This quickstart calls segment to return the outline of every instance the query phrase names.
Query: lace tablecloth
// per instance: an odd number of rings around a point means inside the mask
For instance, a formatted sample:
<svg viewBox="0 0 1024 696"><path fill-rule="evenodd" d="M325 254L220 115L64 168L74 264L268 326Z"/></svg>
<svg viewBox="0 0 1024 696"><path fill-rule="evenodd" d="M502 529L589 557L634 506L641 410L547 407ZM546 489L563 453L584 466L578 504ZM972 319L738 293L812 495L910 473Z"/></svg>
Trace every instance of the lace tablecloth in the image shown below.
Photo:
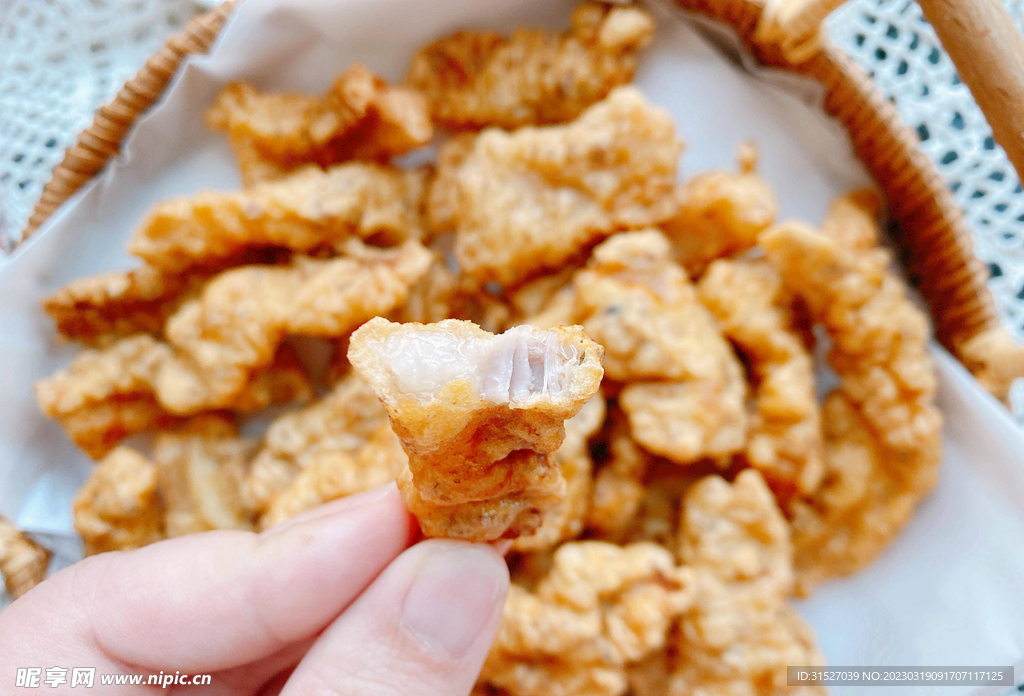
<svg viewBox="0 0 1024 696"><path fill-rule="evenodd" d="M0 0L0 245L8 249L21 230L51 172L79 130L90 122L94 109L109 100L124 81L176 30L198 11L217 0ZM883 91L892 97L908 123L918 131L924 148L935 160L965 210L974 230L978 255L990 268L992 289L1002 313L1016 336L1024 339L1024 199L1018 177L998 145L992 140L990 129L917 6L912 0L851 0L828 20L830 35L870 71ZM1018 25L1024 24L1024 0L1005 0ZM1018 384L1014 399L1016 416L1024 422L1024 384Z"/></svg>

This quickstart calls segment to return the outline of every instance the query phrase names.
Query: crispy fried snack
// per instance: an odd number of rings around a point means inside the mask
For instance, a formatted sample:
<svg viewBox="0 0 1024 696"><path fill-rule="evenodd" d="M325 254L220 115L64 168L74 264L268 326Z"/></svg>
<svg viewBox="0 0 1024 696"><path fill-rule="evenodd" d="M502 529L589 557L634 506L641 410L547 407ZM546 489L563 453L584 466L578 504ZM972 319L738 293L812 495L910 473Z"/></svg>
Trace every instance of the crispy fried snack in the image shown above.
<svg viewBox="0 0 1024 696"><path fill-rule="evenodd" d="M1024 346L1014 340L1003 326L980 332L962 346L961 350L964 363L976 377L981 385L996 397L1006 403L1013 383L1024 375Z"/></svg>
<svg viewBox="0 0 1024 696"><path fill-rule="evenodd" d="M680 144L676 139L672 122L666 113L648 104L638 91L627 87L615 89L606 100L594 105L569 125L522 129L511 134L494 128L480 133L454 173L439 172L439 178L452 177L457 186L455 254L464 273L479 284L492 281L511 286L545 269L557 269L589 245L614 232L660 222L670 214Z"/></svg>
<svg viewBox="0 0 1024 696"><path fill-rule="evenodd" d="M157 206L142 224L129 245L129 251L157 269L176 272L231 257L252 248L281 248L301 252L340 247L347 239L356 238L389 244L422 237L421 209L426 189L425 171L402 171L364 163L347 163L323 171L313 166L301 169L280 180L261 184L245 190L225 192L207 191L188 197L173 199Z"/></svg>
<svg viewBox="0 0 1024 696"><path fill-rule="evenodd" d="M770 492L757 472L747 469L731 485L718 476L708 476L689 490L684 507L681 552L685 566L694 573L695 599L681 618L668 651L656 656L631 672L631 684L637 696L680 696L730 694L766 696L788 693L810 696L826 693L822 687L787 688L787 666L824 664L812 631L786 602L792 587L792 551L787 526Z"/></svg>
<svg viewBox="0 0 1024 696"><path fill-rule="evenodd" d="M746 444L747 416L745 408L746 382L743 369L681 267L674 263L668 239L655 230L619 234L596 248L587 267L575 276L577 315L588 334L606 348L606 369L611 379L625 383L618 400L629 419L634 438L649 451L684 465L705 458L723 459L741 450Z"/></svg>
<svg viewBox="0 0 1024 696"><path fill-rule="evenodd" d="M172 413L160 402L157 386L162 370L180 360L171 347L148 335L142 334L120 340L103 349L83 351L68 367L37 383L36 388L37 401L43 414L58 420L72 440L94 459L100 458L124 438L136 433L174 425L180 422L182 416ZM238 394L216 407L246 413L255 412L271 404L309 400L313 388L292 350L285 348L278 352L271 365L257 371Z"/></svg>
<svg viewBox="0 0 1024 696"><path fill-rule="evenodd" d="M566 481L566 496L560 503L545 513L540 525L532 534L521 536L513 541L512 549L516 551L542 551L552 548L562 541L576 538L582 533L590 502L593 466L589 448L589 440L602 426L606 411L604 396L599 393L593 396L576 415L565 422L566 434L561 446L551 455Z"/></svg>
<svg viewBox="0 0 1024 696"><path fill-rule="evenodd" d="M7 591L12 599L17 599L45 579L50 559L50 552L35 542L8 520L0 516L0 573L3 577Z"/></svg>
<svg viewBox="0 0 1024 696"><path fill-rule="evenodd" d="M138 548L165 538L164 526L165 510L159 490L159 474L157 466L137 451L123 446L113 450L96 465L90 477L74 497L74 525L84 542L86 555Z"/></svg>
<svg viewBox="0 0 1024 696"><path fill-rule="evenodd" d="M319 461L353 460L381 426L387 424L387 414L369 385L359 375L349 374L336 384L328 394L308 407L282 415L268 427L263 443L248 472L242 488L243 500L247 508L255 514L262 514L276 495L287 488L301 471L316 466ZM329 468L331 464L323 464L322 468Z"/></svg>
<svg viewBox="0 0 1024 696"><path fill-rule="evenodd" d="M536 530L545 512L558 505L565 495L565 482L551 454L561 445L565 434L564 421L576 415L597 390L604 372L601 367L602 348L587 338L579 327L542 331L523 325L496 337L467 321L448 320L433 324L395 324L377 317L352 334L348 359L379 396L411 461L399 480L404 499L428 536L443 536L480 541L511 538Z"/></svg>
<svg viewBox="0 0 1024 696"><path fill-rule="evenodd" d="M348 455L339 449L331 450L319 449L306 465L287 486L273 497L265 513L259 520L259 528L270 527L301 512L330 501L370 489L395 480L408 465L408 458L399 440L388 423L384 421L357 452Z"/></svg>
<svg viewBox="0 0 1024 696"><path fill-rule="evenodd" d="M161 433L157 436L154 447L154 461L159 472L160 492L166 508L165 525L167 537L173 537L215 529L252 529L252 521L242 505L240 490L248 463L256 448L255 440L238 437L238 431L230 421L219 417L200 417L191 420L179 431Z"/></svg>
<svg viewBox="0 0 1024 696"><path fill-rule="evenodd" d="M461 31L424 47L413 59L407 81L427 95L434 120L453 130L499 126L510 129L522 126L570 121L586 108L605 97L612 88L630 82L636 69L638 52L652 41L654 22L645 10L628 6L615 7L598 3L584 3L573 12L570 32L559 35L546 32L519 29L508 38L494 33Z"/></svg>
<svg viewBox="0 0 1024 696"><path fill-rule="evenodd" d="M777 212L777 205L772 187L756 173L757 153L749 143L741 147L739 157L740 172L714 171L698 174L684 184L677 193L678 203L674 214L660 226L672 241L677 260L692 277L699 277L712 260L737 254L755 246L758 234L774 223Z"/></svg>
<svg viewBox="0 0 1024 696"><path fill-rule="evenodd" d="M687 569L677 567L671 552L654 544L635 544L623 547L595 541L566 543L555 552L551 569L532 592L518 585L511 586L497 636L483 668L478 686L496 688L511 696L619 696L627 691L626 668L663 647L672 622L689 607L693 599L693 576Z"/></svg>
<svg viewBox="0 0 1024 696"><path fill-rule="evenodd" d="M253 372L270 362L287 334L335 338L345 335L371 317L389 312L405 303L413 287L423 278L433 261L431 254L414 240L392 250L355 249L350 256L328 259L298 258L285 267L250 266L227 271L209 283L198 298L185 303L166 323L166 337L181 359L166 363L157 376L156 389L161 404L174 413L193 413L218 406L243 390Z"/></svg>
<svg viewBox="0 0 1024 696"><path fill-rule="evenodd" d="M607 458L597 470L594 477L590 503L586 518L586 529L597 538L608 540L620 540L636 519L645 495L645 479L652 457L633 440L626 417L620 410L614 410L611 415L606 435L607 445Z"/></svg>
<svg viewBox="0 0 1024 696"><path fill-rule="evenodd" d="M424 145L431 139L433 131L425 99L416 91L401 87L392 87L361 64L355 64L339 76L325 96L281 93L261 93L247 83L233 83L223 90L205 116L211 128L227 132L240 164L243 183L249 186L308 163L327 167L349 159L383 160Z"/></svg>
<svg viewBox="0 0 1024 696"><path fill-rule="evenodd" d="M436 236L452 232L456 229L460 215L459 204L459 169L466 158L474 149L476 136L472 134L459 134L447 139L439 149L434 178L430 182L426 199L425 213L426 225L429 235Z"/></svg>
<svg viewBox="0 0 1024 696"><path fill-rule="evenodd" d="M827 400L824 409L826 451L824 480L818 490L790 504L799 588L805 594L822 579L854 573L875 558L911 515L917 503L930 491L936 480L941 451L941 415L935 405L936 381L933 363L927 351L928 325L924 315L909 299L903 281L889 270L890 256L866 235L871 232L877 241L877 231L867 199L843 199L838 204L839 217L829 219L825 234L797 223L781 224L761 238L769 261L779 270L788 288L803 298L813 318L824 327L833 345L828 358L841 383ZM853 214L855 204L861 207L859 216Z"/></svg>
<svg viewBox="0 0 1024 696"><path fill-rule="evenodd" d="M713 262L699 282L700 298L718 321L724 333L739 350L754 381L754 415L745 455L746 462L760 472L782 502L796 494L807 494L818 487L824 471L821 417L816 392L814 363L806 342L806 322L791 296L784 291L781 277L775 269L762 260L721 260Z"/></svg>

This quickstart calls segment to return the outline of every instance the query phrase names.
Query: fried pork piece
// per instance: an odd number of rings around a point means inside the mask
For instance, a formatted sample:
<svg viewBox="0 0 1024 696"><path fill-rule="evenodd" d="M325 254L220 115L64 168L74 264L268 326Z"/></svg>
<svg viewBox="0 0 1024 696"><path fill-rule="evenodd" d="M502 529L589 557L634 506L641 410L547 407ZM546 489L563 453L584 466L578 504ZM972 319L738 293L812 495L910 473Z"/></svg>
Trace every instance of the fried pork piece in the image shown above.
<svg viewBox="0 0 1024 696"><path fill-rule="evenodd" d="M635 544L623 547L596 541L566 543L555 552L551 569L532 592L518 585L511 586L497 635L481 674L478 688L492 688L510 696L619 696L627 692L626 668L664 647L672 622L690 606L693 598L693 576L687 569L677 567L671 552L655 544Z"/></svg>
<svg viewBox="0 0 1024 696"><path fill-rule="evenodd" d="M164 523L165 513L163 501L159 491L159 474L157 466L137 451L123 446L113 450L96 465L90 477L76 495L74 502L74 525L84 542L86 555L138 548L165 538Z"/></svg>
<svg viewBox="0 0 1024 696"><path fill-rule="evenodd" d="M386 159L424 145L431 139L433 131L425 99L414 90L390 86L362 65L355 64L339 76L325 96L281 93L261 93L247 83L234 83L224 89L206 114L207 123L213 128L227 132L238 157L244 184L250 186L278 173L283 173L309 162L325 167L350 159Z"/></svg>
<svg viewBox="0 0 1024 696"><path fill-rule="evenodd" d="M331 450L318 449L317 453L286 487L273 497L265 513L259 520L259 528L267 528L306 510L336 499L371 489L397 479L402 470L408 466L408 457L388 422L383 422L360 449L348 455L339 449Z"/></svg>
<svg viewBox="0 0 1024 696"><path fill-rule="evenodd" d="M833 345L828 358L841 383L825 404L824 417L826 449L824 481L818 489L790 504L800 592L807 593L820 580L853 573L874 559L909 518L917 504L934 486L941 454L941 414L935 405L936 379L933 362L927 352L928 328L926 317L909 299L904 283L889 269L890 257L883 249L865 244L864 231L873 211L862 207L860 216L851 216L851 198L839 202L842 224L831 218L825 234L795 222L774 227L761 238L769 261L779 270L788 288L804 300L813 318L824 327Z"/></svg>
<svg viewBox="0 0 1024 696"><path fill-rule="evenodd" d="M333 338L345 335L371 317L392 311L408 300L411 290L426 274L433 259L429 252L413 240L396 249L386 250L357 249L349 256L327 259L296 258L290 265L274 267L254 266L229 270L209 283L199 297L184 304L168 321L164 332L180 358L163 366L157 378L156 389L161 404L174 413L193 413L218 406L243 390L254 371L269 363L286 335L301 335Z"/></svg>
<svg viewBox="0 0 1024 696"><path fill-rule="evenodd" d="M713 171L696 175L682 186L677 194L678 206L671 218L660 225L672 242L677 260L692 277L699 277L714 259L735 255L753 247L757 241L757 236L774 222L777 212L777 205L773 191L766 181L756 173L756 152L750 144L741 146L739 157L740 171L735 173L727 171Z"/></svg>
<svg viewBox="0 0 1024 696"><path fill-rule="evenodd" d="M1016 342L1003 326L980 332L962 346L962 354L964 363L976 377L981 385L997 398L1007 403L1011 387L1016 380L1024 376L1024 346Z"/></svg>
<svg viewBox="0 0 1024 696"><path fill-rule="evenodd" d="M242 504L240 490L247 465L256 448L255 440L238 437L237 430L229 420L218 417L200 417L191 420L179 431L160 433L155 441L153 458L159 473L160 492L166 508L165 527L167 536L172 537L215 529L252 529L252 523Z"/></svg>
<svg viewBox="0 0 1024 696"><path fill-rule="evenodd" d="M12 599L17 599L45 579L50 559L50 553L31 539L7 519L0 517L0 573L3 577L7 591Z"/></svg>
<svg viewBox="0 0 1024 696"><path fill-rule="evenodd" d="M823 472L823 448L820 409L817 402L813 359L805 342L806 324L792 297L784 291L781 278L775 269L762 260L723 260L713 262L699 282L700 298L715 317L726 336L737 346L754 381L754 415L745 455L748 464L760 471L780 500L785 501L795 494L806 494L818 488Z"/></svg>
<svg viewBox="0 0 1024 696"><path fill-rule="evenodd" d="M577 317L589 335L606 348L606 370L610 379L625 383L618 402L628 417L634 438L648 451L684 465L705 458L724 459L744 448L747 434L746 381L742 366L706 308L701 303L685 272L673 261L669 240L655 230L619 234L596 248L587 267L575 276Z"/></svg>
<svg viewBox="0 0 1024 696"><path fill-rule="evenodd" d="M607 434L607 460L598 468L594 477L590 503L586 518L586 529L597 538L609 540L619 540L635 520L641 507L645 494L644 480L652 459L633 439L625 415L617 410L612 413Z"/></svg>
<svg viewBox="0 0 1024 696"><path fill-rule="evenodd" d="M566 485L555 460L549 455L561 445L565 436L564 421L575 416L598 389L602 376L602 349L575 327L543 331L522 325L496 337L467 321L448 320L433 324L395 324L377 317L352 334L349 361L378 394L411 461L398 480L404 499L427 535L484 541L530 533L542 522L543 514L564 500Z"/></svg>
<svg viewBox="0 0 1024 696"><path fill-rule="evenodd" d="M565 422L566 434L561 446L551 455L566 481L566 496L560 503L545 514L539 527L531 535L521 536L513 541L512 549L516 551L539 551L552 548L562 541L578 537L582 532L590 501L593 467L589 447L589 440L602 426L606 411L604 396L599 393L593 396L576 415Z"/></svg>
<svg viewBox="0 0 1024 696"><path fill-rule="evenodd" d="M99 459L125 438L136 433L174 425L180 422L181 416L171 412L160 402L157 384L162 370L179 359L171 347L148 335L142 334L119 340L105 348L84 351L66 368L37 383L36 388L37 401L43 414L59 421L71 439L94 459ZM292 350L283 347L270 365L257 371L240 392L231 399L214 407L251 414L271 404L307 400L312 395L312 386Z"/></svg>
<svg viewBox="0 0 1024 696"><path fill-rule="evenodd" d="M365 163L347 163L324 170L314 167L303 168L280 180L264 183L242 191L207 191L158 204L135 233L128 250L157 269L176 272L228 258L249 249L280 248L300 252L339 247L348 239L355 238L390 244L422 237L421 208L425 194L426 174L423 170L403 171Z"/></svg>
<svg viewBox="0 0 1024 696"><path fill-rule="evenodd" d="M247 508L255 514L263 513L276 495L288 487L301 471L318 465L319 461L352 460L382 425L387 424L387 414L369 385L360 376L350 373L336 384L327 395L305 408L282 415L268 426L261 448L252 463L242 488L243 499ZM329 468L330 464L323 464L321 468Z"/></svg>
<svg viewBox="0 0 1024 696"><path fill-rule="evenodd" d="M511 134L494 128L480 134L453 173L440 172L439 177L452 176L457 186L455 254L464 273L480 285L493 281L510 287L546 269L557 269L588 246L613 232L657 223L670 215L680 143L676 139L670 116L647 103L638 91L625 87L614 90L606 100L591 107L575 121L566 125L522 129Z"/></svg>
<svg viewBox="0 0 1024 696"><path fill-rule="evenodd" d="M681 696L730 694L756 696L784 694L818 695L826 693L822 687L787 687L787 665L823 665L812 630L786 602L792 587L792 550L787 527L771 493L757 471L746 470L731 485L718 476L708 476L688 491L684 507L680 552L685 566L694 573L695 598L682 617L668 649L631 671L631 685L636 696Z"/></svg>
<svg viewBox="0 0 1024 696"><path fill-rule="evenodd" d="M540 31L519 29L508 38L494 33L461 31L424 47L413 59L407 81L427 95L434 120L453 130L498 126L510 129L522 126L570 121L590 105L604 98L612 88L630 82L636 69L638 52L652 41L654 22L645 10L627 6L618 7L586 2L573 11L570 32L561 35Z"/></svg>

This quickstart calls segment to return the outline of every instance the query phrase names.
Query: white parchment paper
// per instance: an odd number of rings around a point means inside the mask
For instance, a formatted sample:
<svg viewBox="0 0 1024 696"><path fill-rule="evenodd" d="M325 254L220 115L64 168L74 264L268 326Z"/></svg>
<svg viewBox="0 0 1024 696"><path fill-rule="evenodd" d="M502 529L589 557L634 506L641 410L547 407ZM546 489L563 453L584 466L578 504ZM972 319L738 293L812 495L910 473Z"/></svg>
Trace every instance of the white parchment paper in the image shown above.
<svg viewBox="0 0 1024 696"><path fill-rule="evenodd" d="M169 196L240 185L225 139L206 130L201 115L220 87L233 80L250 80L262 88L321 92L349 63L359 60L390 79L400 79L416 47L456 28L510 29L517 25L564 27L572 5L561 0L247 0L235 13L210 55L189 60L160 104L141 119L126 142L122 155L0 267L0 504L0 511L22 526L63 542L65 560L76 556L69 502L92 464L68 442L60 428L37 414L31 384L66 363L75 350L58 342L48 319L37 309L39 297L75 277L134 265L123 250L135 226L150 206ZM957 363L936 347L941 380L941 403L947 422L941 483L905 531L880 560L858 576L824 586L800 608L815 627L831 665L991 665L1016 663L1024 653L1024 439L999 405L980 391ZM842 129L814 106L815 86L790 76L744 73L668 5L655 5L660 31L635 80L649 98L671 112L688 146L682 157L684 173L733 164L735 147L742 139L756 139L762 155L761 172L777 188L782 216L819 221L832 197L869 180L852 154ZM870 693L930 693L929 689L871 687ZM943 694L969 693L971 688L944 687ZM858 687L845 687L833 693L857 693Z"/></svg>

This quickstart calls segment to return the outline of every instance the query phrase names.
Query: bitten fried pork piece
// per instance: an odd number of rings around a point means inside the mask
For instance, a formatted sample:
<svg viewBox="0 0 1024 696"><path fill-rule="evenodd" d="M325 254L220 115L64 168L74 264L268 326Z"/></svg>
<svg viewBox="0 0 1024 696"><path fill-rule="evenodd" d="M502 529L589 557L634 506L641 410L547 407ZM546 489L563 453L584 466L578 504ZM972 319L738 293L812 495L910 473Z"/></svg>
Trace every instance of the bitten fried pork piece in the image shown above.
<svg viewBox="0 0 1024 696"><path fill-rule="evenodd" d="M566 481L566 496L560 503L545 514L540 525L532 534L521 536L513 541L512 548L516 551L541 551L552 548L562 541L580 536L590 503L593 471L593 463L590 456L589 439L601 428L606 411L604 396L596 393L579 412L565 423L566 434L561 446L551 455Z"/></svg>
<svg viewBox="0 0 1024 696"><path fill-rule="evenodd" d="M785 223L770 230L761 239L768 259L780 272L788 288L802 298L814 319L824 327L833 345L828 358L841 383L825 401L824 417L826 449L824 481L818 489L790 504L799 588L805 594L821 580L855 572L875 558L911 516L915 506L934 487L941 455L941 415L935 404L936 380L933 362L926 349L930 331L924 313L913 304L901 279L889 269L891 256L878 246L870 199L841 199L822 233L799 223ZM861 207L858 217L851 203Z"/></svg>
<svg viewBox="0 0 1024 696"><path fill-rule="evenodd" d="M128 250L155 268L175 272L210 263L256 248L279 248L299 252L338 248L350 238L367 239L389 244L422 237L421 207L425 193L426 175L423 171L402 171L364 163L347 163L323 171L315 167L303 168L280 180L264 183L242 191L210 191L167 201L156 206L135 233Z"/></svg>
<svg viewBox="0 0 1024 696"><path fill-rule="evenodd" d="M49 566L50 552L35 542L8 520L0 516L0 573L3 577L6 589L11 598L16 599L44 580Z"/></svg>
<svg viewBox="0 0 1024 696"><path fill-rule="evenodd" d="M387 414L369 385L360 376L350 373L336 384L328 394L309 406L280 416L269 425L259 452L253 461L243 485L243 498L247 507L255 514L263 514L276 495L288 487L303 470L312 467L329 468L329 464L317 464L322 460L353 460L381 426L388 423Z"/></svg>
<svg viewBox="0 0 1024 696"><path fill-rule="evenodd" d="M138 548L165 538L165 508L159 490L159 472L156 465L140 453L130 448L121 446L115 449L98 462L90 477L76 495L74 502L74 525L84 542L86 555Z"/></svg>
<svg viewBox="0 0 1024 696"><path fill-rule="evenodd" d="M655 544L643 543L622 547L596 541L566 543L555 552L551 569L532 592L519 585L511 585L498 632L479 679L478 688L495 688L510 696L620 696L627 691L626 669L664 647L671 625L693 602L693 577L688 569L678 567L670 551Z"/></svg>
<svg viewBox="0 0 1024 696"><path fill-rule="evenodd" d="M605 101L595 104L573 122L564 126L530 127L511 133L492 128L480 134L451 177L457 184L455 254L464 273L481 285L491 281L511 286L546 269L556 269L595 242L617 231L656 223L670 215L680 143L676 139L670 116L647 103L638 91L624 86L612 92ZM438 177L449 176L442 170Z"/></svg>
<svg viewBox="0 0 1024 696"><path fill-rule="evenodd" d="M634 438L646 449L683 465L707 458L722 460L743 449L746 443L747 419L745 404L747 386L743 368L708 311L700 301L684 270L673 261L669 242L660 232L649 230L616 235L596 248L586 268L575 276L577 318L590 336L605 347L608 378L624 383L618 403L628 417Z"/></svg>
<svg viewBox="0 0 1024 696"><path fill-rule="evenodd" d="M636 69L639 51L650 43L654 29L653 19L643 9L590 2L580 5L573 13L570 32L561 35L540 31L519 29L507 38L497 33L461 31L424 47L413 59L407 81L427 95L434 120L453 130L498 126L506 128L570 121L587 107L605 97L612 88L630 82Z"/></svg>
<svg viewBox="0 0 1024 696"><path fill-rule="evenodd" d="M180 360L171 347L148 335L142 334L117 341L106 348L84 351L66 368L37 383L36 388L37 401L43 414L59 421L72 441L95 459L100 458L125 438L136 433L175 425L181 422L182 414L171 413L159 399L158 383L163 369ZM218 405L208 406L243 413L252 413L272 404L307 400L312 395L312 387L293 350L282 348L269 366L256 371L238 394Z"/></svg>
<svg viewBox="0 0 1024 696"><path fill-rule="evenodd" d="M700 298L718 321L725 335L738 347L753 378L754 415L745 455L746 463L760 471L780 500L785 501L795 494L806 494L818 488L824 470L821 416L816 393L814 364L806 340L807 322L791 296L783 288L782 279L775 269L762 260L722 260L711 264L699 283Z"/></svg>
<svg viewBox="0 0 1024 696"><path fill-rule="evenodd" d="M741 694L755 696L786 694L817 696L827 693L820 687L787 687L787 666L824 664L811 629L787 603L793 584L792 553L789 531L769 489L756 471L747 469L731 485L719 476L708 476L689 489L684 506L680 554L685 568L694 573L694 596L691 606L684 612L667 651L662 652L631 671L631 685L636 696L690 696L696 694Z"/></svg>
<svg viewBox="0 0 1024 696"><path fill-rule="evenodd" d="M351 159L379 160L402 154L429 142L433 131L425 99L416 91L401 87L392 87L359 63L340 75L324 96L283 93L262 93L247 83L234 83L224 89L206 114L207 123L213 128L227 132L240 164L243 183L250 186L308 163L325 167Z"/></svg>
<svg viewBox="0 0 1024 696"><path fill-rule="evenodd" d="M710 263L716 259L735 255L752 248L757 242L758 235L775 221L777 206L773 189L756 172L757 155L751 144L740 147L739 160L740 172L714 171L698 174L685 183L677 192L678 206L673 215L660 226L671 240L678 261L692 277L699 277Z"/></svg>
<svg viewBox="0 0 1024 696"><path fill-rule="evenodd" d="M536 530L546 512L564 500L566 485L553 454L565 437L564 421L575 416L598 389L602 376L602 349L575 327L543 331L522 325L496 337L467 321L448 320L433 324L397 324L376 317L352 334L348 359L379 396L409 457L409 465L398 480L404 499L428 536L442 536L479 541L512 538Z"/></svg>

